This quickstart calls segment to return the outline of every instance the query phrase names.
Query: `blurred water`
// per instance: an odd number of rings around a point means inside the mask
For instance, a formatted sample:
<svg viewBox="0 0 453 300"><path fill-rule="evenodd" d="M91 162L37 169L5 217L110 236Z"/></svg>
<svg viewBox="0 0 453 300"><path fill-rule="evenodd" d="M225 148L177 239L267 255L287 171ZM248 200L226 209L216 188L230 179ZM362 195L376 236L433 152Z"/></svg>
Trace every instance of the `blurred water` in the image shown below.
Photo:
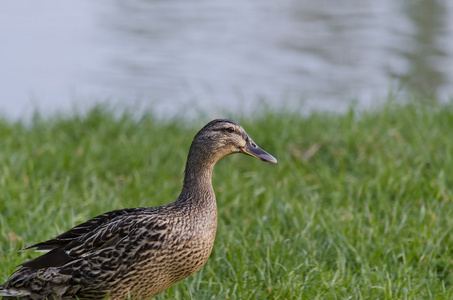
<svg viewBox="0 0 453 300"><path fill-rule="evenodd" d="M204 111L213 116L221 116L223 112L251 114L266 100L275 108L291 105L298 108L303 101L305 110L316 109L340 111L346 108L352 100L365 107L384 99L387 94L408 91L426 96L446 99L453 94L453 2L425 0L397 1L324 0L320 1L296 0L259 0L237 1L203 0L192 1L182 0L75 1L25 0L19 1L5 0L0 11L0 113L14 119L28 117L36 108L44 114L83 108L100 101L152 109L160 116L170 116L175 113Z"/></svg>

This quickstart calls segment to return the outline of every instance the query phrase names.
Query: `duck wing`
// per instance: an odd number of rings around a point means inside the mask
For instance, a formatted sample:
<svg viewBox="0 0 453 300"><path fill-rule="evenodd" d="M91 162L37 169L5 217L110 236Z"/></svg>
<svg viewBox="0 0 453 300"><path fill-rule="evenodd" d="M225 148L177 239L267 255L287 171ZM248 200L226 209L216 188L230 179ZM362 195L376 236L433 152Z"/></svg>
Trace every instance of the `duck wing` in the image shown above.
<svg viewBox="0 0 453 300"><path fill-rule="evenodd" d="M54 267L58 267L63 265L78 258L114 245L119 241L129 234L137 220L137 214L149 209L139 208L124 209L111 211L93 218L81 224L76 226L52 239L32 245L21 250L22 251L36 248L35 251L48 252L36 258L26 261L18 266L29 267L35 269Z"/></svg>

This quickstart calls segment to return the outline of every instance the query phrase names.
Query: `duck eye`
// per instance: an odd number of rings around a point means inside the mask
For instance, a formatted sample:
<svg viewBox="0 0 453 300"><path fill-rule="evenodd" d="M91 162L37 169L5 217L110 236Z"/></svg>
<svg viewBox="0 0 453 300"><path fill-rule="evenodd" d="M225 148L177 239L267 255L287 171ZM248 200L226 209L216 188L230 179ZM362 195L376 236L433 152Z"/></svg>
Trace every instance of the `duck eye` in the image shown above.
<svg viewBox="0 0 453 300"><path fill-rule="evenodd" d="M233 133L235 131L233 127L228 127L227 130L228 132Z"/></svg>

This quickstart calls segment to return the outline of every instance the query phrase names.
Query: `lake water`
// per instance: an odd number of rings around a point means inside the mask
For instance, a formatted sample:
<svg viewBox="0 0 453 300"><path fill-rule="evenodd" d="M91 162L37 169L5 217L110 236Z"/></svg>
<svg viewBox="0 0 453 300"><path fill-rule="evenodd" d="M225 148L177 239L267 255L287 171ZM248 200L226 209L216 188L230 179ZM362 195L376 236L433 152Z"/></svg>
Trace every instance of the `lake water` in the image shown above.
<svg viewBox="0 0 453 300"><path fill-rule="evenodd" d="M98 102L108 102L116 105L150 109L160 116L203 111L214 117L222 116L225 112L251 114L261 106L263 98L271 107L291 106L306 111L314 109L342 111L353 101L365 108L382 100L390 93L400 95L407 91L444 100L453 95L453 1L429 0L395 1L327 0L316 1L300 0L227 0L145 0L111 1L73 0L57 1L5 0L0 11L0 114L13 119L27 118L35 109L46 115L59 111L81 110Z"/></svg>

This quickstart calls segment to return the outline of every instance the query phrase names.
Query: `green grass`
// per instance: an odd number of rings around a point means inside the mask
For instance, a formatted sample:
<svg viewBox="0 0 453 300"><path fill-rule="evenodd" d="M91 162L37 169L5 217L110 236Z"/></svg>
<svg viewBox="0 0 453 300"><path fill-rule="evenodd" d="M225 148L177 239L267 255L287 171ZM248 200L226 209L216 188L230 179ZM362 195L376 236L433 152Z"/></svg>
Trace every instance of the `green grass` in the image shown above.
<svg viewBox="0 0 453 300"><path fill-rule="evenodd" d="M453 105L411 103L404 105L391 104L373 111L337 115L318 113L303 117L295 113L264 113L252 119L237 118L256 143L279 159L277 167L240 154L222 159L215 168L213 181L219 209L219 225L213 253L201 271L159 295L158 299L453 299ZM36 118L31 126L0 120L0 281L5 281L19 263L37 255L31 251L16 253L24 246L51 238L74 225L103 212L124 207L153 206L172 202L179 194L185 160L192 137L210 119L189 122L159 121L149 115L137 120L127 114L117 117L106 109L95 108L88 115L44 120Z"/></svg>

